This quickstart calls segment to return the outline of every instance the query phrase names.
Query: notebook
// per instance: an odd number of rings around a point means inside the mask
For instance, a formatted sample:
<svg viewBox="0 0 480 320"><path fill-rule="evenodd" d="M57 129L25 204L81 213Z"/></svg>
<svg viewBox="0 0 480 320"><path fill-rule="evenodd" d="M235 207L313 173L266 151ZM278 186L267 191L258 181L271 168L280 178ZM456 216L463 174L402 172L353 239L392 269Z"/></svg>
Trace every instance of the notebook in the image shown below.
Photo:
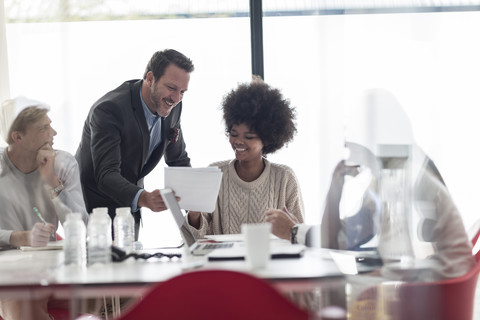
<svg viewBox="0 0 480 320"><path fill-rule="evenodd" d="M185 217L173 192L170 188L160 189L162 197L173 217L179 229L181 235L184 242L189 248L188 252L193 255L205 255L216 249L220 249L231 248L235 246L240 246L243 244L239 241L231 241L221 242L211 239L205 239L197 240L189 228L185 223Z"/></svg>

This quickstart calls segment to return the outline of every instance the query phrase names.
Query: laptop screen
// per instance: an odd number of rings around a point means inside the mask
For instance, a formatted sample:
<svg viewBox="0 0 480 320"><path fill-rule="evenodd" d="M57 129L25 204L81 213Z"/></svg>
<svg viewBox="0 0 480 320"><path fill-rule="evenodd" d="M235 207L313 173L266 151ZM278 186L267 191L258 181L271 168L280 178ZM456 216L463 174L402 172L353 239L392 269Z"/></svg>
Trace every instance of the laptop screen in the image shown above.
<svg viewBox="0 0 480 320"><path fill-rule="evenodd" d="M185 223L185 217L172 190L168 188L160 190L162 197L173 217L181 234L182 238L190 248L196 241L196 240L193 234L189 229L189 228Z"/></svg>

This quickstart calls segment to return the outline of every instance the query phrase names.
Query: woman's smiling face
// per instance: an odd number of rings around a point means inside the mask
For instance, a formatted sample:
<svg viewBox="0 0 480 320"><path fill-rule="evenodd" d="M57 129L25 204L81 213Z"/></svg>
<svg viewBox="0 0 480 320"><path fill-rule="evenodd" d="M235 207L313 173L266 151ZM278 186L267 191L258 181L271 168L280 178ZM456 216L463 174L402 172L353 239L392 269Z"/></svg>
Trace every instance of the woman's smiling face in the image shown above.
<svg viewBox="0 0 480 320"><path fill-rule="evenodd" d="M229 140L232 147L235 152L236 159L242 161L248 161L257 160L262 157L263 151L264 146L262 141L255 132L251 131L251 129L245 124L244 123L237 125L233 125L229 133Z"/></svg>

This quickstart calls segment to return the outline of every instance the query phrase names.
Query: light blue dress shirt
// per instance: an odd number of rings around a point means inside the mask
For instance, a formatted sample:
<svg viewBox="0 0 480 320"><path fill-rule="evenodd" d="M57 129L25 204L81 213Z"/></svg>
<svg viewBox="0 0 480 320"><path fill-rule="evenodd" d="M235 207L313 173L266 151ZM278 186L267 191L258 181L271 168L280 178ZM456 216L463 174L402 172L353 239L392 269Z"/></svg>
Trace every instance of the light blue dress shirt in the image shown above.
<svg viewBox="0 0 480 320"><path fill-rule="evenodd" d="M144 101L141 92L140 88L140 97L145 117L150 134L150 142L148 154L145 163L148 161L154 149L158 146L161 141L161 125L160 116L151 112ZM133 200L131 207L133 212L138 211L138 200L141 193L144 189L140 189Z"/></svg>

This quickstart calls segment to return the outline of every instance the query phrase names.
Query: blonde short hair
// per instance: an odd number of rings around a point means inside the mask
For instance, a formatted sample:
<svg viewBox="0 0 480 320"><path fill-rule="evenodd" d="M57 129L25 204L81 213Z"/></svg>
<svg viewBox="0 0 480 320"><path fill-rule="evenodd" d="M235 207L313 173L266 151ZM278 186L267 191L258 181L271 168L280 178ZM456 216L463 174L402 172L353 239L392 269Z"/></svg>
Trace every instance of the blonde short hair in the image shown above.
<svg viewBox="0 0 480 320"><path fill-rule="evenodd" d="M42 102L34 100L32 100L22 96L15 97L17 98L5 100L0 106L0 131L5 141L9 144L13 143L11 136L14 131L18 131L24 133L28 125L38 120L46 114L49 110L49 106Z"/></svg>
<svg viewBox="0 0 480 320"><path fill-rule="evenodd" d="M23 133L25 133L28 126L29 125L39 120L46 115L49 110L43 107L39 106L31 106L22 110L14 120L10 127L8 133L8 137L6 142L9 144L13 144L12 133L16 131Z"/></svg>

